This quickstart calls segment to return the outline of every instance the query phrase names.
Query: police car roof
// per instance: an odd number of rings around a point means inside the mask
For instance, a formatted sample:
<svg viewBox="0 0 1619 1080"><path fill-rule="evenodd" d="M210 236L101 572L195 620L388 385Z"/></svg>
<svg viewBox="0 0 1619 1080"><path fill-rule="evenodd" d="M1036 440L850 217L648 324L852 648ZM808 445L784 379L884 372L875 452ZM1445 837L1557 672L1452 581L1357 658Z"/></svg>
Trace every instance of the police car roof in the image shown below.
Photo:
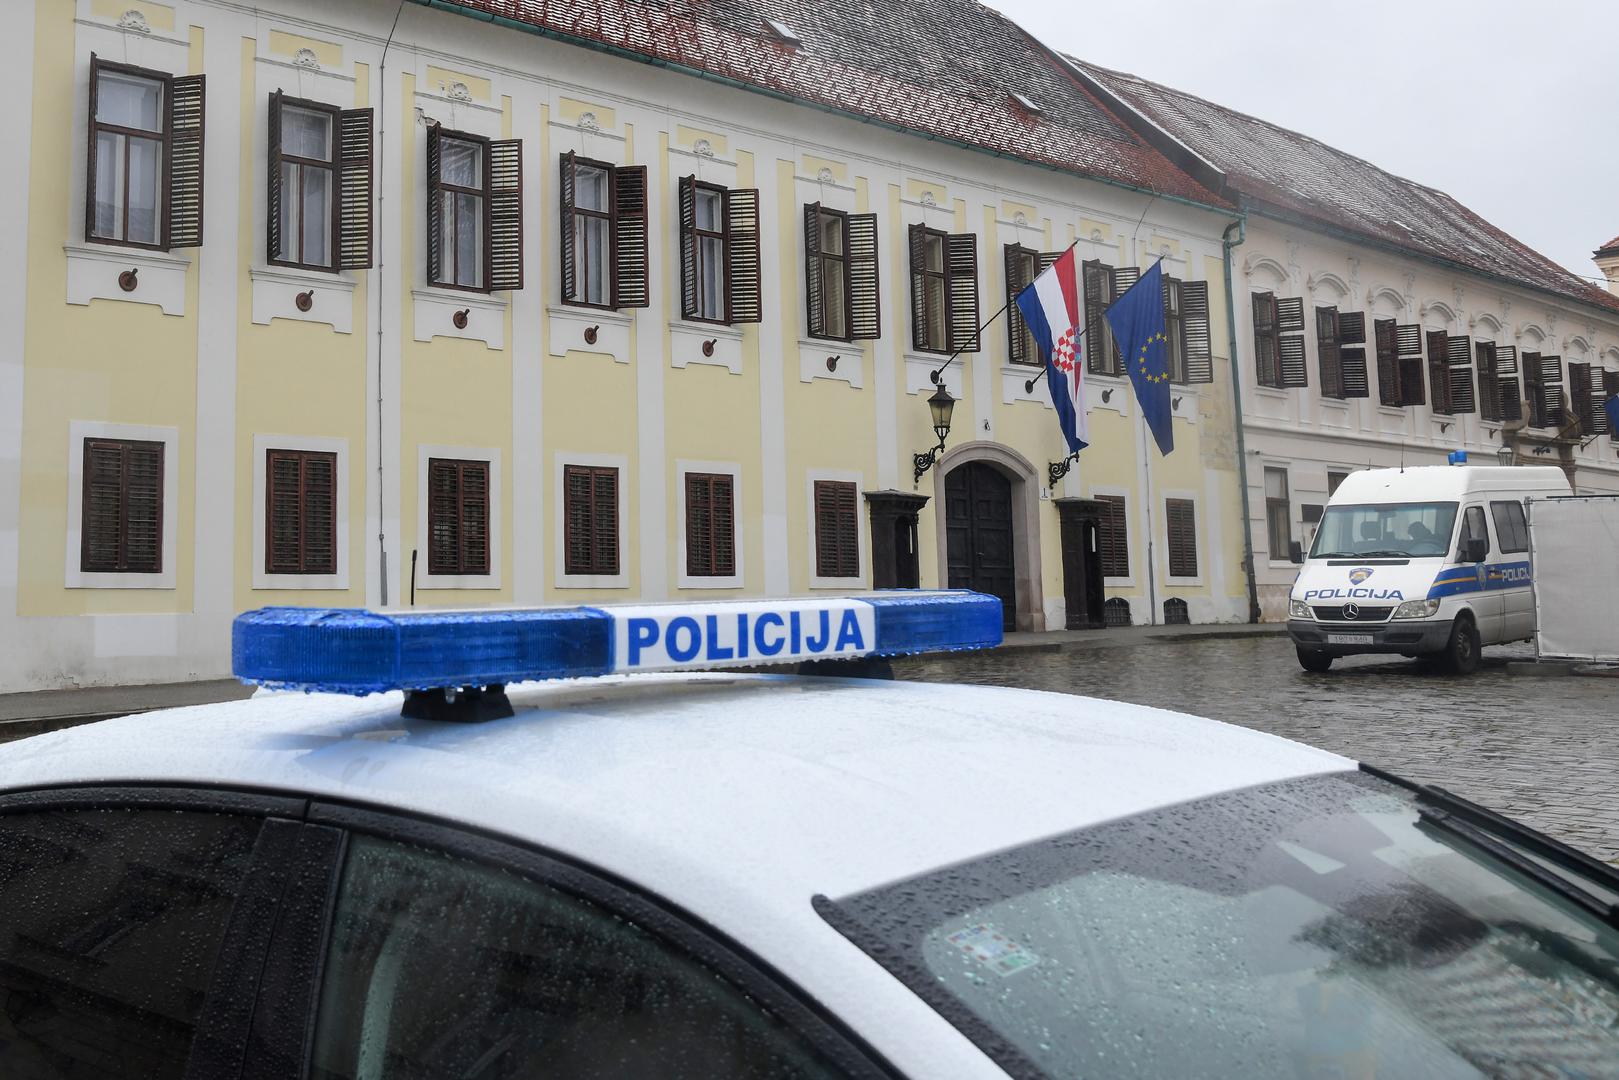
<svg viewBox="0 0 1619 1080"><path fill-rule="evenodd" d="M1512 492L1520 496L1530 494L1540 497L1570 494L1567 477L1560 468L1552 466L1419 466L1404 469L1390 468L1359 470L1345 476L1329 501L1331 505L1379 503L1454 501L1474 492Z"/></svg>
<svg viewBox="0 0 1619 1080"><path fill-rule="evenodd" d="M1028 841L1235 788L1355 767L1348 759L1259 732L1157 709L1031 690L788 676L679 673L584 679L510 686L515 717L471 725L401 719L399 693L365 697L263 691L250 700L148 713L40 735L0 748L0 782L7 790L82 783L159 782L284 791L404 809L538 844L636 883L717 924L839 1009L876 1008L842 984L865 967L808 903L817 892L835 898ZM888 1006L922 1023L907 1002Z"/></svg>

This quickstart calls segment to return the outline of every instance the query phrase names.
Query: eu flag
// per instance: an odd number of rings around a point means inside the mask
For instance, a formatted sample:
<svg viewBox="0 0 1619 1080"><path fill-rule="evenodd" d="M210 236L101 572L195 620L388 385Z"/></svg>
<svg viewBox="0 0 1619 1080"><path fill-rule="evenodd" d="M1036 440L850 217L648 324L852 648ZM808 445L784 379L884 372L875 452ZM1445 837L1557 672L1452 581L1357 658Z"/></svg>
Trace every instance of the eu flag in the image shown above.
<svg viewBox="0 0 1619 1080"><path fill-rule="evenodd" d="M1163 291L1160 261L1151 268L1106 310L1105 315L1132 383L1144 417L1163 456L1173 451L1172 415L1170 396L1170 353L1163 307Z"/></svg>

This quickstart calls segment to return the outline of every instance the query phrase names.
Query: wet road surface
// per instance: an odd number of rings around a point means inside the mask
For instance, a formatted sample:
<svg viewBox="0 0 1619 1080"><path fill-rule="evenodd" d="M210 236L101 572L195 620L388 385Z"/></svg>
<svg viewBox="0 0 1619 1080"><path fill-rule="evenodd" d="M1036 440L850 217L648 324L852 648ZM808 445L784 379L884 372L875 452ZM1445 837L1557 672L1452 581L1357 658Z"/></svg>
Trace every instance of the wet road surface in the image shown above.
<svg viewBox="0 0 1619 1080"><path fill-rule="evenodd" d="M1124 647L1071 646L1058 650L1025 649L900 661L894 664L897 678L1007 685L1088 695L1198 714L1306 742L1423 782L1435 783L1530 824L1608 861L1619 861L1619 679L1507 674L1505 660L1532 658L1527 645L1485 650L1486 667L1472 677L1449 676L1402 658L1361 657L1338 660L1328 675L1304 674L1285 635L1231 639L1159 639Z"/></svg>

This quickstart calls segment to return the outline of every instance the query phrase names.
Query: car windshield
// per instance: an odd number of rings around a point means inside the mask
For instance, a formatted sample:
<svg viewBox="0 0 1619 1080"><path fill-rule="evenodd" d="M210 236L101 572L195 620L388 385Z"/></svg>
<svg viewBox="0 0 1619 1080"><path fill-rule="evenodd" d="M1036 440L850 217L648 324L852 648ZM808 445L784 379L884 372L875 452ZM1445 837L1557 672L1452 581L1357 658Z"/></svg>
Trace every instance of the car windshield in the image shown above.
<svg viewBox="0 0 1619 1080"><path fill-rule="evenodd" d="M954 1023L1014 1077L1162 1077L1420 1076L1424 1077L1619 1076L1619 933L1422 817L1408 792L1362 773L1343 773L1262 785L1066 834L837 901L817 900L824 917Z"/></svg>
<svg viewBox="0 0 1619 1080"><path fill-rule="evenodd" d="M1310 552L1310 558L1387 556L1421 557L1442 556L1447 552L1457 510L1456 502L1329 505L1320 524Z"/></svg>

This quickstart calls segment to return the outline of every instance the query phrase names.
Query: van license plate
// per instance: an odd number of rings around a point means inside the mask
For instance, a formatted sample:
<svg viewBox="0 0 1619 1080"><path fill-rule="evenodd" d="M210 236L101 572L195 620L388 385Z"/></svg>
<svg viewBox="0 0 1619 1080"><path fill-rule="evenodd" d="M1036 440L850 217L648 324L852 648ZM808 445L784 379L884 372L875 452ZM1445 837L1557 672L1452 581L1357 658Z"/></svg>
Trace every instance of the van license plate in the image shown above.
<svg viewBox="0 0 1619 1080"><path fill-rule="evenodd" d="M1373 634L1327 634L1327 644L1338 645L1368 645L1373 643Z"/></svg>

